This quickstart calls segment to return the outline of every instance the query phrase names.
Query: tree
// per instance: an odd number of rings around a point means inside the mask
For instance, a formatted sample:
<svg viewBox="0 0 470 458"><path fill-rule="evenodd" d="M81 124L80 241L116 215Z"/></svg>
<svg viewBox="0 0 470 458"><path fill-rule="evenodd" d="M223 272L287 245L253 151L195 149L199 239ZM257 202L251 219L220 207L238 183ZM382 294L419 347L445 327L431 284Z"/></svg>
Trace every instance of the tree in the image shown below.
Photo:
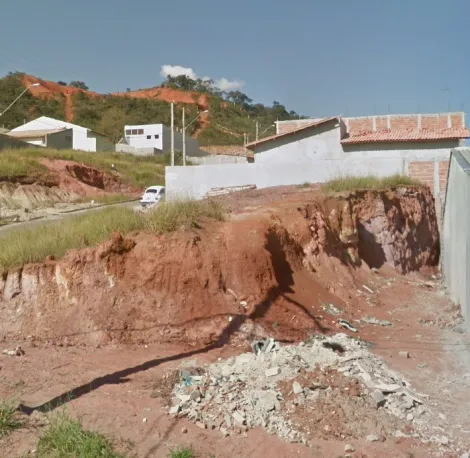
<svg viewBox="0 0 470 458"><path fill-rule="evenodd" d="M227 99L237 105L243 106L244 107L249 106L252 102L253 100L247 96L247 95L240 91L229 91L227 95Z"/></svg>
<svg viewBox="0 0 470 458"><path fill-rule="evenodd" d="M103 133L115 143L117 143L123 136L123 129L126 122L126 114L124 109L116 106L108 109L104 112L98 125L97 129Z"/></svg>
<svg viewBox="0 0 470 458"><path fill-rule="evenodd" d="M58 81L58 84L62 86L67 86L67 83L63 81Z"/></svg>
<svg viewBox="0 0 470 458"><path fill-rule="evenodd" d="M77 88L85 90L87 90L89 89L87 85L84 82L80 81L73 81L68 85L71 87Z"/></svg>

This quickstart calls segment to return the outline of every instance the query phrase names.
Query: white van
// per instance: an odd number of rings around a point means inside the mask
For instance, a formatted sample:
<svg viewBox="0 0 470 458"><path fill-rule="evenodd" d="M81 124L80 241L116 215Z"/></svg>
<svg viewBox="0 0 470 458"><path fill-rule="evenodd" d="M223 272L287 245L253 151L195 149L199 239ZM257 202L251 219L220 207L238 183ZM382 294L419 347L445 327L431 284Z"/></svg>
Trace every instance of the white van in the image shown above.
<svg viewBox="0 0 470 458"><path fill-rule="evenodd" d="M140 201L142 207L152 206L160 202L165 200L165 187L161 186L152 186L147 188L144 193Z"/></svg>

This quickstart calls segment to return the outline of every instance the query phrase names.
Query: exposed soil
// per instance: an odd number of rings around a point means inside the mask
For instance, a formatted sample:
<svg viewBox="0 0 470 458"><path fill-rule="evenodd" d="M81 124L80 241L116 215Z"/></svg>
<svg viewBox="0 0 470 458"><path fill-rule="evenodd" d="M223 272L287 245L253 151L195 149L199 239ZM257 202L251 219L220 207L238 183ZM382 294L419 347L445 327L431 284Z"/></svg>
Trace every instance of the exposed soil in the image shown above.
<svg viewBox="0 0 470 458"><path fill-rule="evenodd" d="M58 95L63 96L65 100L65 113L67 122L73 122L74 115L72 97L78 93L83 93L90 97L103 97L103 95L95 92L58 84L58 83L37 78L31 75L23 75L23 86L28 87L32 84L40 83L39 87L32 87L29 89L32 95L43 98L55 97ZM168 88L155 87L153 88L137 90L123 93L113 93L114 96L162 100L169 103L173 102L181 104L187 104L196 105L201 112L207 110L209 106L207 96L201 93L184 91ZM199 121L201 126L194 136L197 137L209 122L209 113L202 113Z"/></svg>
<svg viewBox="0 0 470 458"><path fill-rule="evenodd" d="M9 218L17 216L22 220L24 219L23 209L33 210L39 207L51 207L58 203L72 203L95 197L101 197L111 194L126 194L133 198L138 194L136 189L122 183L118 174L108 174L94 168L71 161L42 159L42 164L46 166L49 171L42 176L36 177L21 177L12 181L0 181L0 208L21 210L16 212L7 211Z"/></svg>
<svg viewBox="0 0 470 458"><path fill-rule="evenodd" d="M266 212L235 216L227 223L207 223L199 229L156 237L146 233L131 235L126 245L114 240L100 247L70 252L62 259L53 263L28 265L19 271L9 273L4 282L0 282L0 308L5 314L0 327L2 335L19 338L31 335L42 341L56 340L77 343L183 342L193 344L202 342L220 345L231 340L245 342L248 336L263 336L267 332L282 340L299 340L311 332L330 332L336 325L334 319L323 317L322 304L333 302L349 313L358 305L357 290L368 293L365 287L371 270L360 258L360 251L368 248L372 237L377 254L381 246L383 255L374 261L389 265L403 272L434 266L438 263L439 241L432 196L426 187L393 192L353 194L336 198L323 196L319 193L301 194L297 204L272 204ZM367 239L359 230L370 225ZM419 237L423 232L428 238Z"/></svg>
<svg viewBox="0 0 470 458"><path fill-rule="evenodd" d="M6 349L22 345L27 354L18 358L0 355L0 396L18 395L25 413L48 412L65 404L75 414L82 415L86 426L132 441L139 457L165 457L173 445L191 444L201 456L240 457L341 456L350 431L357 437L378 432L371 425L377 412L364 405L356 405L353 380L344 381L337 373L315 374L320 383L324 377L339 390L338 397L326 400L321 412L292 412L292 420L311 432L312 448L285 442L258 429L226 438L215 431L203 430L192 424L167 416L168 389L180 364L196 357L198 365L249 350L252 339L269 335L283 342L298 341L313 333L347 332L373 343L373 351L386 360L388 365L408 378L412 384L431 397L427 401L443 413L429 428L437 434L452 437L450 445L422 444L415 438L391 438L396 425L385 417L379 442L369 443L363 438L354 440L354 457L397 456L454 456L470 447L466 431L470 429L468 410L470 363L458 352L467 350L468 338L454 330L459 321L458 312L438 290L435 269L439 259L439 237L432 195L426 188L348 194L330 198L313 189L286 188L262 191L250 191L224 199L232 214L229 223L204 222L195 230L161 236L139 233L124 239L118 236L101 247L69 252L62 260L27 266L0 276L0 332ZM12 458L34 448L37 435L25 427L0 443ZM359 331L353 334L337 324L339 317L348 321ZM360 320L367 317L390 321L390 326L373 325ZM403 350L410 352L410 359L398 355ZM331 303L340 313L331 315Z"/></svg>

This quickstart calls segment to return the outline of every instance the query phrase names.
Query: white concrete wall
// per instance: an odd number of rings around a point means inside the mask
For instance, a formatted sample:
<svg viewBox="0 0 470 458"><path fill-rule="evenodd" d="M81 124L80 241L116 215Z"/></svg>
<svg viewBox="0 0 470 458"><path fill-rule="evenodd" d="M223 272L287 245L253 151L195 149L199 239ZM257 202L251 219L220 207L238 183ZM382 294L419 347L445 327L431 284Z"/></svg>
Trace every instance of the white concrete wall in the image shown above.
<svg viewBox="0 0 470 458"><path fill-rule="evenodd" d="M295 134L283 136L276 140L255 146L255 164L200 165L189 169L181 167L167 168L167 196L183 194L198 199L203 198L206 192L215 187L254 184L260 189L273 186L302 184L306 182L321 183L339 177L351 175L374 175L382 177L398 174L408 175L408 166L410 162L447 161L450 154L450 148L433 148L431 143L426 149L421 145L412 149L406 143L401 150L399 145L395 143L394 149L344 152L340 142L343 125L332 121L322 126ZM438 187L434 191L436 197L440 196ZM439 184L439 176L435 182Z"/></svg>
<svg viewBox="0 0 470 458"><path fill-rule="evenodd" d="M443 236L443 246L441 250L443 279L452 300L460 305L465 321L465 328L470 331L470 209L469 205L470 197L470 148L460 148L453 151L451 159L444 211Z"/></svg>
<svg viewBox="0 0 470 458"><path fill-rule="evenodd" d="M252 164L203 165L191 167L166 167L166 185L167 199L186 197L187 198L202 199L212 188L233 186L256 185L258 189L282 185L294 185L306 183L322 183L347 174L362 175L372 174L380 177L384 177L403 172L405 168L405 161L402 157L381 158L372 158L365 160L361 158L308 160L289 163L262 163L256 162Z"/></svg>
<svg viewBox="0 0 470 458"><path fill-rule="evenodd" d="M331 122L313 129L309 129L296 134L282 136L278 139L270 141L266 143L262 143L255 147L255 162L260 163L283 163L295 161L300 161L324 159L328 158L335 159L342 158L343 152L340 142L341 138L341 128L339 123L334 124Z"/></svg>
<svg viewBox="0 0 470 458"><path fill-rule="evenodd" d="M124 128L125 137L128 144L136 148L156 148L162 150L163 140L163 124L152 124L150 125L126 125ZM129 130L139 130L143 130L143 134L139 135L128 135L125 133ZM159 138L155 138L156 135Z"/></svg>
<svg viewBox="0 0 470 458"><path fill-rule="evenodd" d="M166 191L166 196L167 200L183 198L203 199L206 193L213 188L219 187L240 186L256 184L256 169L255 164L224 164L220 165L183 166L165 167Z"/></svg>

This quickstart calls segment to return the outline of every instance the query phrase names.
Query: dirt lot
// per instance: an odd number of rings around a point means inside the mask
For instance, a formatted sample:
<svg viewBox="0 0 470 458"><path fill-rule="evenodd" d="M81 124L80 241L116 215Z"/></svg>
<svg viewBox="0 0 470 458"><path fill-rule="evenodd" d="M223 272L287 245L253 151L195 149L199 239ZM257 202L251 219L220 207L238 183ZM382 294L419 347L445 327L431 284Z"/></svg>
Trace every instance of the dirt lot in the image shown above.
<svg viewBox="0 0 470 458"><path fill-rule="evenodd" d="M99 253L110 253L110 246L73 254L59 264L66 289L59 294L51 283L45 283L48 291L25 287L13 297L1 302L3 347L10 350L20 343L26 355L15 357L0 354L0 397L17 397L26 413L26 425L0 441L0 448L9 457L19 457L36 448L37 436L44 430L47 416L63 408L82 418L85 426L115 437L139 457L166 457L173 446L191 445L200 457L310 457L314 456L395 457L459 456L470 448L470 415L468 411L470 375L469 338L458 330L461 317L440 289L434 251L437 232L426 241L420 236L419 249L400 251L405 239L389 228L401 223L403 235L414 220L417 229L406 233L409 244L423 223L433 233L432 209L425 209L426 195L419 208L411 196L401 198L408 208L397 216L398 202L387 208L388 222L383 222L383 212L371 200L367 206L351 203L357 215L366 212L371 222L378 215L383 223L375 241L387 230L396 238L388 244L404 256L390 259L378 269L354 264L354 257L361 248L351 238L343 211L340 227L333 224L342 205L314 207L316 191L290 188L264 192L252 192L225 199L232 212L231 223L208 224L192 234L176 234L162 240L169 243L167 253L159 244L160 259L143 268L147 286L156 285L150 293L141 295L137 277L130 274L136 259L150 257L149 246L164 242L137 235L134 250L101 257ZM278 386L285 395L282 412L303 431L309 431L307 445L287 442L259 427L225 437L218 430L202 429L188 420L167 415L176 371L183 365L200 366L249 351L252 338L271 336L283 343L296 343L312 334L333 334L342 331L372 344L370 351L382 358L389 368L401 374L423 398L423 409L429 413L430 422L418 430L415 418L398 419L381 410L372 410L353 395L341 395L312 406L302 405L290 410L289 384ZM351 379L346 382L333 371L311 375L316 382L352 392ZM269 226L264 220L277 221L287 232L277 231L283 249L269 246ZM176 271L168 254L179 244L185 246L186 260L179 258L180 270ZM215 249L193 252L191 242L203 243L208 232ZM99 280L98 262L104 262L107 274L113 273L113 282ZM226 327L244 325L246 330L227 340ZM144 323L150 327L163 314L159 332L141 330ZM346 320L357 329L356 334L338 325L338 317ZM259 302L273 289L265 311L259 313ZM219 268L213 257L215 251L227 257ZM337 261L342 252L350 253L351 264ZM422 273L397 273L411 270L420 262ZM28 310L28 301L35 300L34 319ZM99 332L106 316L113 326ZM309 263L303 262L297 250L299 243ZM370 443L366 437L379 431L378 440ZM272 263L273 255L283 258L285 263ZM345 243L330 237L339 231ZM388 325L371 324L371 320L387 321ZM185 318L181 320L177 313L183 306ZM346 444L356 451L344 452ZM182 275L181 268L193 273ZM86 287L85 296L77 291ZM306 231L301 221L308 220ZM313 242L312 236L324 234ZM73 272L64 267L74 265Z"/></svg>

